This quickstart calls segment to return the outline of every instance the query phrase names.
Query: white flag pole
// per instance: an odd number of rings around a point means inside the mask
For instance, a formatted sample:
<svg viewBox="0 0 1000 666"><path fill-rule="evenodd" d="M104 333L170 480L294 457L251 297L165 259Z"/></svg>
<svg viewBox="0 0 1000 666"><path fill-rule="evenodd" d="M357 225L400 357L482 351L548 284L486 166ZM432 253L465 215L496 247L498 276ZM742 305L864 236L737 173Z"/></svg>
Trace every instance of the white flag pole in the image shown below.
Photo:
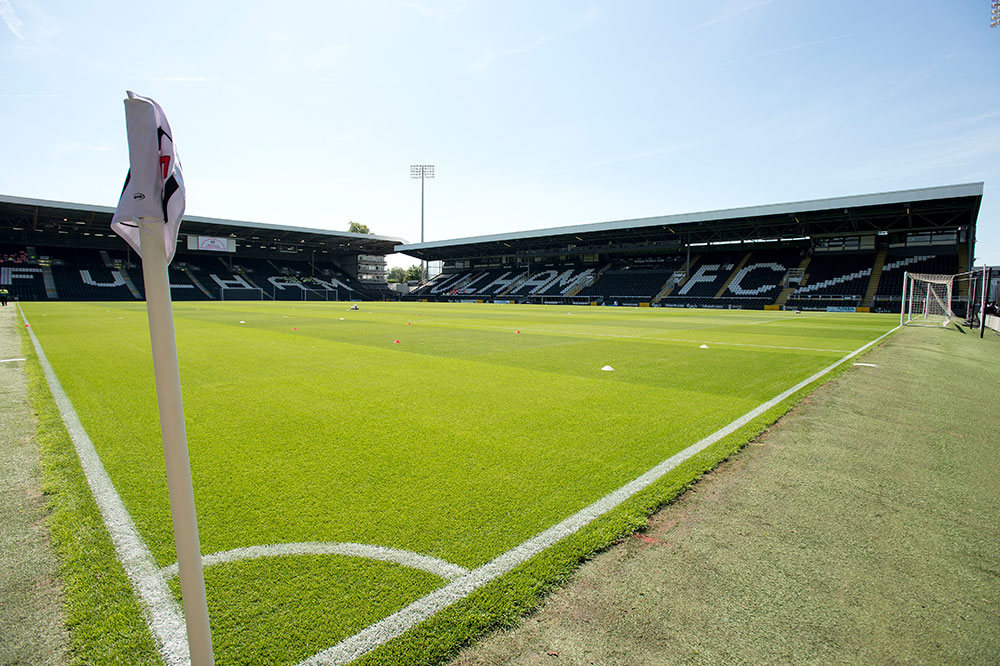
<svg viewBox="0 0 1000 666"><path fill-rule="evenodd" d="M165 222L163 218L143 217L138 220L141 255L157 396L175 544L178 563L183 605L192 666L213 666L214 662L186 436L168 277L164 228ZM150 172L157 178L159 164L150 158L149 141L156 142L156 121L152 105L142 100L130 98L125 100L131 175L138 183L149 182Z"/></svg>

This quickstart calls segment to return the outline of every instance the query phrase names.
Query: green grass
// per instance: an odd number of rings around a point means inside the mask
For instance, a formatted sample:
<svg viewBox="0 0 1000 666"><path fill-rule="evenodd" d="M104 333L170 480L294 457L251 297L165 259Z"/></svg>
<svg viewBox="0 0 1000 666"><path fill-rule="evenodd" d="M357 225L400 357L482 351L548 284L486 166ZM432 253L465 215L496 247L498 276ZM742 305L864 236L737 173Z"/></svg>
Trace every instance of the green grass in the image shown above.
<svg viewBox="0 0 1000 666"><path fill-rule="evenodd" d="M407 549L474 569L550 526L894 326L892 316L437 304L365 304L355 313L342 304L174 304L178 347L202 550L205 554L251 545L308 541L356 542ZM25 311L121 496L159 565L172 564L174 556L144 304L25 304ZM330 557L282 558L218 565L206 573L218 664L296 662L344 638L445 583L429 574L394 565ZM693 459L618 510L369 657L384 664L438 661L471 637L528 609L583 558L641 525L646 515L759 431L791 404L795 397ZM115 640L113 632L88 655L100 663ZM70 594L71 606L94 603Z"/></svg>

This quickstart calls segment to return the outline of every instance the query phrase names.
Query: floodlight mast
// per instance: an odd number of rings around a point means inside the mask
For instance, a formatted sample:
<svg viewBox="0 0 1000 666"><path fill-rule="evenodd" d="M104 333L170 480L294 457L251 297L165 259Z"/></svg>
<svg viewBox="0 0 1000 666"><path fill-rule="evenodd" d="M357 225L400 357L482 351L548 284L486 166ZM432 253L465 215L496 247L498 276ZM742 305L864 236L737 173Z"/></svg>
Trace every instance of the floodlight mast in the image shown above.
<svg viewBox="0 0 1000 666"><path fill-rule="evenodd" d="M424 243L424 183L425 179L433 179L435 176L435 169L434 165L411 165L410 170L411 179L421 179L421 229L420 242ZM427 261L421 260L421 278L426 280L427 274Z"/></svg>

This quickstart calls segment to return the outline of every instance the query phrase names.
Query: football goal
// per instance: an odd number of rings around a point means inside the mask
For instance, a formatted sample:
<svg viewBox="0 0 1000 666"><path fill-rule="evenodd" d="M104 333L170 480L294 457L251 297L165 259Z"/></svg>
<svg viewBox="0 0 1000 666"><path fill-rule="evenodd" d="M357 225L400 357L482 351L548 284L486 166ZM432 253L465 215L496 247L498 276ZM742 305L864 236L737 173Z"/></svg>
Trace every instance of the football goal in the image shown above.
<svg viewBox="0 0 1000 666"><path fill-rule="evenodd" d="M218 289L220 301L245 300L264 300L264 294L263 289L256 287L233 287L223 286Z"/></svg>
<svg viewBox="0 0 1000 666"><path fill-rule="evenodd" d="M952 309L953 288L955 276L904 272L900 325L946 326L955 315Z"/></svg>

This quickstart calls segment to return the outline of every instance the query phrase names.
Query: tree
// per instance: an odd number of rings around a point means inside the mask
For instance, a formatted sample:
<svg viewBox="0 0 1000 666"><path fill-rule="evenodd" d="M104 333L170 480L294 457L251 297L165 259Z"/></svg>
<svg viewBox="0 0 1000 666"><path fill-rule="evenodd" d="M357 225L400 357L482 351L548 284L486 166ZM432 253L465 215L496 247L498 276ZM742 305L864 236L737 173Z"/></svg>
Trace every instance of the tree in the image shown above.
<svg viewBox="0 0 1000 666"><path fill-rule="evenodd" d="M405 279L408 281L417 281L421 280L422 276L422 271L420 265L411 265L407 270L406 268Z"/></svg>
<svg viewBox="0 0 1000 666"><path fill-rule="evenodd" d="M350 220L348 231L351 233L372 234L367 225L351 221Z"/></svg>
<svg viewBox="0 0 1000 666"><path fill-rule="evenodd" d="M401 267L393 267L388 271L387 278L387 282L401 283L406 281L406 270Z"/></svg>

